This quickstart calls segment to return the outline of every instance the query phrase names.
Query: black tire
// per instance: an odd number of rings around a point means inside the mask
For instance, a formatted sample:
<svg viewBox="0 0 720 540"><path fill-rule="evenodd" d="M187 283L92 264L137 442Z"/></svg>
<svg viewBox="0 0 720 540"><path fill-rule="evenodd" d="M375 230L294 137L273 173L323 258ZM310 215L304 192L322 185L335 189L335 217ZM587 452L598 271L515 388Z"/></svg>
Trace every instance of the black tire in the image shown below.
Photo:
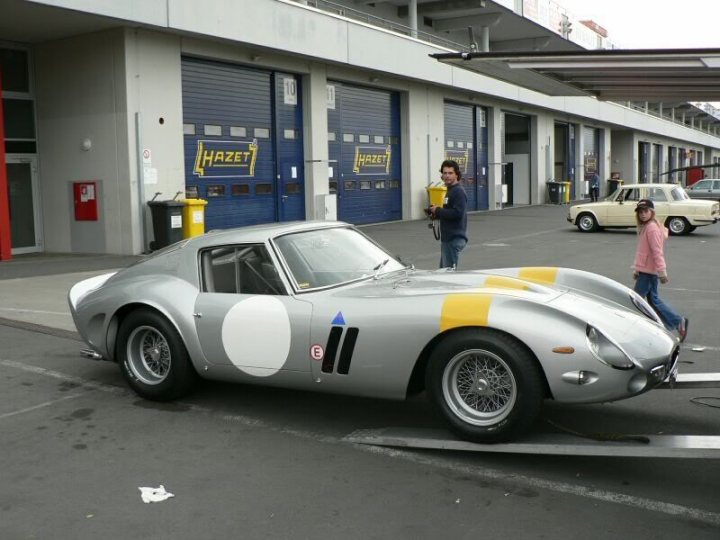
<svg viewBox="0 0 720 540"><path fill-rule="evenodd" d="M120 324L116 346L116 356L122 372L130 387L139 395L144 398L157 401L167 401L179 398L191 392L197 380L197 376L181 337L175 328L165 317L154 311L147 309L132 311Z"/></svg>
<svg viewBox="0 0 720 540"><path fill-rule="evenodd" d="M585 212L580 214L576 219L576 225L581 232L596 232L599 228L597 220L593 214Z"/></svg>
<svg viewBox="0 0 720 540"><path fill-rule="evenodd" d="M667 218L666 225L670 234L676 236L688 234L690 233L690 223L683 217L676 216Z"/></svg>
<svg viewBox="0 0 720 540"><path fill-rule="evenodd" d="M473 442L492 443L507 441L521 435L533 422L540 412L544 395L544 379L539 365L529 351L512 337L494 330L478 328L461 330L451 334L441 341L431 354L426 375L426 386L429 398L452 431L462 438Z"/></svg>

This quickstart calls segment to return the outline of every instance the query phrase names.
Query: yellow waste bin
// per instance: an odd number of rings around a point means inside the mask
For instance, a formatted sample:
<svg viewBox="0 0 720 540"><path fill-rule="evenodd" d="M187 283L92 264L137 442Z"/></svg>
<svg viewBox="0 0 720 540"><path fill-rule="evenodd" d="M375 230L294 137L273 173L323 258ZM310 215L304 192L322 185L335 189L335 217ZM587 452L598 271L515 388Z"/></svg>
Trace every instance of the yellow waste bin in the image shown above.
<svg viewBox="0 0 720 540"><path fill-rule="evenodd" d="M571 182L569 181L563 181L565 182L560 182L565 185L564 186L564 190L562 200L563 203L569 203L570 201L571 189Z"/></svg>
<svg viewBox="0 0 720 540"><path fill-rule="evenodd" d="M190 238L204 234L205 230L205 206L209 203L205 200L199 199L186 199L181 202L185 203L183 210L183 238Z"/></svg>
<svg viewBox="0 0 720 540"><path fill-rule="evenodd" d="M441 207L444 205L445 195L446 197L447 188L443 185L438 186L427 186L426 190L428 194L429 204Z"/></svg>

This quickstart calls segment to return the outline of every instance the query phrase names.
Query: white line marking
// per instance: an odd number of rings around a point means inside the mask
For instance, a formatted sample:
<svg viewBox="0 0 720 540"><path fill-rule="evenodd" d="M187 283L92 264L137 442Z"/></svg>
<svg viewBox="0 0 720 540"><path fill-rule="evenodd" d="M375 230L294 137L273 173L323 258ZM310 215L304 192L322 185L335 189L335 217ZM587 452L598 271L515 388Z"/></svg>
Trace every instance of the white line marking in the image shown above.
<svg viewBox="0 0 720 540"><path fill-rule="evenodd" d="M436 467L449 469L479 478L519 483L540 489L561 493L658 512L674 516L678 516L699 521L716 526L720 524L720 513L703 510L666 502L580 486L521 475L508 474L503 472L487 468L481 469L459 464L447 464L435 459L419 454L415 454L407 451L368 446L368 451Z"/></svg>
<svg viewBox="0 0 720 540"><path fill-rule="evenodd" d="M57 315L66 316L71 314L68 312L58 312L42 310L36 310L16 308L9 308L1 307L0 311L4 311L24 313L31 313L42 314Z"/></svg>
<svg viewBox="0 0 720 540"><path fill-rule="evenodd" d="M522 475L509 474L498 470L449 462L449 458L434 458L404 450L356 444L351 444L354 448L363 451L461 473L479 478L526 485L539 489L617 504L695 520L715 526L720 525L720 513L702 510L681 505L560 482ZM209 408L180 402L176 402L180 405L188 406L190 410L218 416L223 420L266 429L304 439L333 444L347 444L342 438L283 427L274 427L259 419L243 415L226 415ZM83 387L116 394L130 394L128 390L102 383L98 383L81 378L34 366L30 366L16 361L0 359L0 365L77 383Z"/></svg>
<svg viewBox="0 0 720 540"><path fill-rule="evenodd" d="M0 414L0 420L10 417L29 412L42 408L67 400L76 398L82 396L82 394L73 394L75 395L70 395L54 400L53 400L23 409L10 412L2 414Z"/></svg>
<svg viewBox="0 0 720 540"><path fill-rule="evenodd" d="M702 290L698 289L680 288L670 287L664 286L663 289L664 290L672 291L687 292L706 294L720 294L720 290Z"/></svg>
<svg viewBox="0 0 720 540"><path fill-rule="evenodd" d="M689 349L702 348L703 351L720 351L720 347L688 343L684 343L681 347L681 351L686 351Z"/></svg>
<svg viewBox="0 0 720 540"><path fill-rule="evenodd" d="M113 386L108 384L95 382L79 377L69 375L59 372L10 360L0 359L0 365L17 369L36 374L50 377L73 383L85 388L107 392L122 395L126 395L130 393L129 389Z"/></svg>

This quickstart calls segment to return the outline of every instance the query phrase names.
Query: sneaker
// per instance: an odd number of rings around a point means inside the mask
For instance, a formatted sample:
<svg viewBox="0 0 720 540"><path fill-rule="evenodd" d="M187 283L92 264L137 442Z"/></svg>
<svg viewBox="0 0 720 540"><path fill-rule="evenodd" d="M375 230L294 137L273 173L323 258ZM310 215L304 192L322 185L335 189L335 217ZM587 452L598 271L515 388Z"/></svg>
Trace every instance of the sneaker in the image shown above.
<svg viewBox="0 0 720 540"><path fill-rule="evenodd" d="M677 329L679 334L680 342L684 342L687 336L687 334L689 323L689 319L685 317L683 317Z"/></svg>

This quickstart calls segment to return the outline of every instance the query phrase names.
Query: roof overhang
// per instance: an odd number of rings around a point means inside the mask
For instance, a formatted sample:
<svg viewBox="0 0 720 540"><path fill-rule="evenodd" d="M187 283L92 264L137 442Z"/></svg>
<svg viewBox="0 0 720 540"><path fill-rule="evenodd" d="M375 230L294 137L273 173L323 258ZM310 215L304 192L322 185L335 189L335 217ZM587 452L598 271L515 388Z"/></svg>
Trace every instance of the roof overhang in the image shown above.
<svg viewBox="0 0 720 540"><path fill-rule="evenodd" d="M693 49L621 50L608 50L544 52L486 53L481 52L463 53L442 53L430 55L440 61L552 96L594 96L602 100L625 101L720 101L720 49Z"/></svg>

